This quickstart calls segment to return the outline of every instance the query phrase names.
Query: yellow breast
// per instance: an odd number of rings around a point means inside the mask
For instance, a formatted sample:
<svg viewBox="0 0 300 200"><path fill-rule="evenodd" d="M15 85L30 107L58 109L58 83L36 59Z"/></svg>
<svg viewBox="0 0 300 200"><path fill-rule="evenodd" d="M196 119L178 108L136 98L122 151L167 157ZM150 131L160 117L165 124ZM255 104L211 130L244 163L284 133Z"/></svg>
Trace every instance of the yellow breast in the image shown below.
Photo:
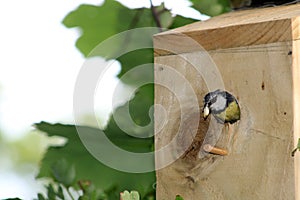
<svg viewBox="0 0 300 200"><path fill-rule="evenodd" d="M233 123L239 120L240 118L240 110L239 106L236 101L232 101L228 106L223 112L216 114L214 114L215 118L220 121L223 122L228 123Z"/></svg>

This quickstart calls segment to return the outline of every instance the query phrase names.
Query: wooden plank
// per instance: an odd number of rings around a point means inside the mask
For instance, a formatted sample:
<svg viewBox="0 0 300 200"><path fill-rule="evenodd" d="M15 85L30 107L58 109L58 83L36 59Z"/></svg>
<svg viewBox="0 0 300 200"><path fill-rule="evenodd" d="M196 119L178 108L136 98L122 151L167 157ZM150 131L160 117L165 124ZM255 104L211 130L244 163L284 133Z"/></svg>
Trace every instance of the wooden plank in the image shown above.
<svg viewBox="0 0 300 200"><path fill-rule="evenodd" d="M292 42L276 42L276 43L209 51L212 62L203 62L202 53L198 51L184 54L155 57L155 81L170 85L169 89L161 85L155 85L155 103L164 107L166 115L155 112L156 131L155 140L157 152L174 140L177 141L168 155L160 155L156 157L156 165L160 168L157 172L157 199L174 199L177 194L183 195L184 199L195 200L203 199L207 200L228 199L232 200L273 199L280 199L291 200L295 198L295 181L294 160L290 155L294 145L293 125L294 121L293 102L297 101L299 97L295 95L293 100L293 82L299 75L298 71L293 73L291 66L295 59L291 53L294 48ZM216 67L220 73L226 89L235 95L239 100L241 107L241 121L231 127L231 135L226 127L222 127L222 133L216 145L229 149L229 155L222 157L215 155L199 156L198 152L201 139L190 133L191 129L178 131L180 122L188 127L198 122L191 123L195 107L189 107L191 93L186 90L190 85L193 89L199 103L198 108L202 107L202 99L207 90L207 83L218 81L213 77L205 77L206 69ZM170 76L169 71L164 69L164 65L170 67L183 76L186 81L179 81L175 76ZM200 126L197 133L208 134L207 122L200 119ZM173 163L164 167L160 167L162 162L173 159ZM177 99L182 96L186 97L184 105L180 105ZM192 63L202 63L198 72ZM182 116L179 106L183 106L185 113L191 113ZM164 121L161 116L167 117ZM164 126L160 125L163 120ZM193 139L199 141L194 143ZM211 66L214 62L215 66Z"/></svg>
<svg viewBox="0 0 300 200"><path fill-rule="evenodd" d="M161 33L154 36L155 56L169 55L173 52L180 53L195 52L195 46L190 47L188 44L181 43L182 38L188 36L197 42L206 50L212 50L246 46L289 41L299 39L299 36L292 36L291 25L293 18L294 18L300 15L300 4L294 4L296 5L273 7L275 8L262 8L251 10L233 12L223 15L215 17L205 21L195 23L172 30ZM294 26L292 28L298 28L300 27Z"/></svg>
<svg viewBox="0 0 300 200"><path fill-rule="evenodd" d="M248 25L259 23L274 21L291 19L300 15L300 4L295 4L293 5L262 8L251 9L247 10L243 10L230 12L219 16L214 17L205 21L202 21L194 23L171 30L168 32L164 32L165 35L172 33L173 31L180 32L199 31L213 29L218 28L222 28L231 26Z"/></svg>
<svg viewBox="0 0 300 200"><path fill-rule="evenodd" d="M184 53L191 52L195 51L195 46L190 46L183 44L179 45L183 39L181 38L189 37L197 42L201 45L203 49L208 50L224 49L229 48L246 46L264 44L279 42L292 41L291 24L291 20L277 20L275 21L258 23L249 25L230 26L221 28L211 29L199 31L192 31L180 33L174 33L167 35L160 35L154 38L155 46L155 55L158 56L166 55L170 55L170 51L164 50L166 48L171 49L179 53Z"/></svg>
<svg viewBox="0 0 300 200"><path fill-rule="evenodd" d="M300 65L299 61L300 35L300 4L234 12L219 16L203 22L198 22L154 36L155 60L155 82L155 103L160 106L155 108L155 136L157 179L157 199L174 199L178 193L186 199L203 199L207 200L226 199L271 199L300 200L299 172L300 168L300 154L296 153L295 159L291 157L291 151L296 145L300 136ZM205 122L201 116L202 98L209 91L223 87L237 97L241 106L241 120L229 128L216 124L213 120ZM206 154L201 151L202 143L214 141L218 147L226 148L230 154L224 157ZM214 134L221 130L221 135Z"/></svg>

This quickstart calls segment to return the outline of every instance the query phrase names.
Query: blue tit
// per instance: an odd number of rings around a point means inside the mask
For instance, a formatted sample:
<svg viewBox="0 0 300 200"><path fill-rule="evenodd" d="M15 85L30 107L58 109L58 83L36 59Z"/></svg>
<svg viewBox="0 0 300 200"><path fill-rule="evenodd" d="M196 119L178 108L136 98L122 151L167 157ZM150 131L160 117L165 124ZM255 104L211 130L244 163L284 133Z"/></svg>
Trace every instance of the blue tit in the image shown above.
<svg viewBox="0 0 300 200"><path fill-rule="evenodd" d="M209 93L205 95L204 100L204 104L203 113L204 119L208 119L207 118L211 113L219 123L230 123L230 124L234 123L239 120L240 120L240 108L237 99L231 94L226 91L222 91L218 89L218 90Z"/></svg>

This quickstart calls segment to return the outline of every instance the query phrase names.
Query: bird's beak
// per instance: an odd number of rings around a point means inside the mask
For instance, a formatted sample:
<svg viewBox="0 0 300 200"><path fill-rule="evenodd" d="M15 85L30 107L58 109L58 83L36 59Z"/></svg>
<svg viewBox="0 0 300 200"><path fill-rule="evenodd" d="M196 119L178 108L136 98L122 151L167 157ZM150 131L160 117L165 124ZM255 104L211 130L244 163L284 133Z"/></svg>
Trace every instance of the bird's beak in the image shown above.
<svg viewBox="0 0 300 200"><path fill-rule="evenodd" d="M206 120L210 113L209 109L207 105L206 104L203 110L203 115L205 120Z"/></svg>

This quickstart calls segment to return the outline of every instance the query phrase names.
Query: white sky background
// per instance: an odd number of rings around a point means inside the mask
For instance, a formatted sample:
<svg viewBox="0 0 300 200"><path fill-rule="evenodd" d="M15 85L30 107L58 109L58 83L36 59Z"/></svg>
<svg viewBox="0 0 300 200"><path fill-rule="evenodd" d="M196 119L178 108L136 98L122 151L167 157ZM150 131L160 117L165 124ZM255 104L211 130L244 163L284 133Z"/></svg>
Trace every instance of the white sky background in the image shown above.
<svg viewBox="0 0 300 200"><path fill-rule="evenodd" d="M31 129L32 124L40 121L73 123L72 111L73 103L73 92L75 80L80 68L84 62L84 58L74 45L78 35L78 31L65 28L61 23L66 14L73 10L79 5L83 3L98 4L102 0L67 0L69 1L55 0L48 1L40 0L8 0L0 2L0 127L2 131L8 139L14 139L19 137ZM18 177L15 173L4 167L0 164L0 199L17 196L27 200L36 197L36 192L30 188L34 182L33 174L29 177ZM107 98L102 100L102 104L94 105L97 109L102 110L104 115L108 114L111 108L111 95L114 87L117 83L115 76L119 70L117 66L110 70L105 79L105 84L98 86L98 91L101 90L101 96ZM173 12L195 17L204 19L206 16L201 16L187 6L190 4L184 0L168 0L164 2L168 8L172 8ZM149 5L149 0L122 0L127 6L139 7L145 5ZM162 1L156 0L154 5Z"/></svg>

